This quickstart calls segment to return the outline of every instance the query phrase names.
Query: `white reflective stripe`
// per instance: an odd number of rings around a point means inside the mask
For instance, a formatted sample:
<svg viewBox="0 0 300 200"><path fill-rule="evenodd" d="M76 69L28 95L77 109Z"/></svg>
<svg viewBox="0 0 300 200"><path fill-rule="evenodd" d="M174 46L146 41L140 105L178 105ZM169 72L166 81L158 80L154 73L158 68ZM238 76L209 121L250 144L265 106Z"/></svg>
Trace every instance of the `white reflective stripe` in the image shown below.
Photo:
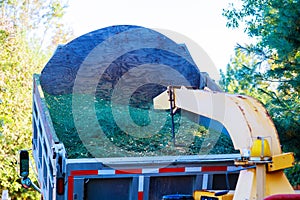
<svg viewBox="0 0 300 200"><path fill-rule="evenodd" d="M201 167L186 167L185 170L185 172L201 172Z"/></svg>
<svg viewBox="0 0 300 200"><path fill-rule="evenodd" d="M139 176L139 183L138 190L139 192L143 192L144 184L144 176Z"/></svg>
<svg viewBox="0 0 300 200"><path fill-rule="evenodd" d="M227 166L227 171L241 170L243 167L239 166L238 167L234 166Z"/></svg>
<svg viewBox="0 0 300 200"><path fill-rule="evenodd" d="M159 168L144 168L146 169L142 169L142 173L144 174L151 173L159 173Z"/></svg>
<svg viewBox="0 0 300 200"><path fill-rule="evenodd" d="M204 190L208 188L208 174L203 174L202 187L203 191Z"/></svg>
<svg viewBox="0 0 300 200"><path fill-rule="evenodd" d="M142 174L157 173L159 173L160 168L144 168L146 169L142 169ZM98 170L98 174L101 175L111 175L116 174L116 170L108 169L106 170ZM203 167L185 167L185 172L201 172L202 168ZM242 167L228 166L227 167L227 171L230 171L242 169ZM174 173L176 173L175 171ZM206 173L205 175L207 175Z"/></svg>
<svg viewBox="0 0 300 200"><path fill-rule="evenodd" d="M98 170L98 175L110 175L115 174L115 170Z"/></svg>

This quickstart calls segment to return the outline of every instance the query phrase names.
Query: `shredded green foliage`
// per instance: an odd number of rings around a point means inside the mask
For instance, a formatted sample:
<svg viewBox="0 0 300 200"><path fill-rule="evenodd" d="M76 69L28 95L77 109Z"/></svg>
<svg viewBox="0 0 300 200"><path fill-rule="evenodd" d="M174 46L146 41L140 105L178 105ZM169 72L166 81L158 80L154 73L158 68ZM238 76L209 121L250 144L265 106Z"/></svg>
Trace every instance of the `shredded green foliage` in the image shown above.
<svg viewBox="0 0 300 200"><path fill-rule="evenodd" d="M154 110L152 105L147 109L124 105L113 104L109 101L84 95L80 96L80 109L72 108L72 99L73 95L60 95L56 96L45 94L46 100L56 133L59 139L65 146L69 158L111 157L146 156L181 155L211 154L236 153L233 147L230 137L212 130L208 130L197 123L198 118L182 111L174 114L175 145L172 136L172 124L169 112ZM92 98L92 110L89 106L90 104L88 101ZM93 117L96 117L97 122L93 123Z"/></svg>

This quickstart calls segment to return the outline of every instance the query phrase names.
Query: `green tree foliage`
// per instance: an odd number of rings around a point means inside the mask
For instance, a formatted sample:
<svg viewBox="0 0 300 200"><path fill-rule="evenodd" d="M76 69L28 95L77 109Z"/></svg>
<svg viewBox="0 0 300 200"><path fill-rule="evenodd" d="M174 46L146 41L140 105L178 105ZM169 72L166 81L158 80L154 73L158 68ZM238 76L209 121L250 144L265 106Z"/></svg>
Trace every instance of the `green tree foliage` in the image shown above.
<svg viewBox="0 0 300 200"><path fill-rule="evenodd" d="M31 94L32 86L32 74L40 71L49 57L46 52L41 51L41 43L37 41L42 41L46 33L49 32L48 37L50 41L48 45L52 45L64 39L66 39L65 35L61 36L57 35L63 30L63 26L58 21L64 13L65 2L61 1L40 1L32 0L26 1L0 0L0 96L0 191L5 189L9 190L9 194L12 199L36 199L39 195L31 190L25 191L18 182L19 179L17 169L17 152L22 149L31 149L31 106L32 98ZM58 41L57 38L62 39Z"/></svg>
<svg viewBox="0 0 300 200"><path fill-rule="evenodd" d="M264 104L271 99L269 96L261 93L261 89L267 90L270 86L270 83L262 81L261 79L257 78L256 70L256 66L257 60L254 55L248 55L244 54L241 50L237 48L233 57L230 62L227 66L226 72L221 72L221 85L225 91L231 93L235 93L247 95L261 100Z"/></svg>
<svg viewBox="0 0 300 200"><path fill-rule="evenodd" d="M237 45L236 52L227 67L227 72L221 72L222 76L221 84L227 92L238 93L243 93L247 95L253 96L263 102L271 115L278 131L282 146L284 151L290 151L294 152L297 160L300 160L300 118L300 102L299 98L300 88L300 0L241 0L239 5L230 4L228 8L224 10L223 14L228 20L227 27L236 28L244 24L244 30L248 35L256 40L255 44L245 45ZM295 167L287 170L287 174L291 183L298 186L300 178L299 163Z"/></svg>
<svg viewBox="0 0 300 200"><path fill-rule="evenodd" d="M229 8L224 10L223 14L228 20L227 27L237 28L243 23L245 26L244 31L251 37L256 39L256 43L244 46L238 45L236 51L236 55L228 66L228 71L223 76L223 82L226 89L236 93L236 89L231 88L236 81L236 87L243 91L247 90L249 95L252 95L264 102L276 125L284 151L291 151L295 152L298 159L300 158L300 121L299 117L300 113L300 102L299 98L300 88L300 0L241 0L240 6L230 4Z"/></svg>

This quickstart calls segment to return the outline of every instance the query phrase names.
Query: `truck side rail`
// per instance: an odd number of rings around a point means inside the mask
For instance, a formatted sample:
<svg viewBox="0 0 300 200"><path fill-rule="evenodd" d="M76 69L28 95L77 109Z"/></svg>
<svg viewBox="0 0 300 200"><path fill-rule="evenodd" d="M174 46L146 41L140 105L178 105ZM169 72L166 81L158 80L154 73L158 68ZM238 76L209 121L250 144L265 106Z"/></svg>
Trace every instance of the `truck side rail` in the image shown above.
<svg viewBox="0 0 300 200"><path fill-rule="evenodd" d="M33 156L36 163L38 174L38 179L42 194L42 195L45 200L52 199L56 192L56 177L58 173L57 164L56 165L59 154L65 154L65 150L63 145L59 141L56 135L52 122L49 111L44 98L44 94L40 85L39 79L39 75L35 74L33 77L33 99L32 106L33 136L32 142L33 146Z"/></svg>

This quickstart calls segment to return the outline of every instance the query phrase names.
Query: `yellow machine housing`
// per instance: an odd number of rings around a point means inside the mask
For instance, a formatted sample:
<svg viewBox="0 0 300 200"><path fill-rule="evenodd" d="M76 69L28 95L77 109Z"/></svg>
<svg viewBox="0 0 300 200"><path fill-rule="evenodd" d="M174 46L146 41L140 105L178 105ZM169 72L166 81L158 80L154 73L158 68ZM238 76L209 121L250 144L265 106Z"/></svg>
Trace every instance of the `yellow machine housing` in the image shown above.
<svg viewBox="0 0 300 200"><path fill-rule="evenodd" d="M235 149L239 150L241 154L241 159L236 161L236 165L246 167L240 173L233 198L233 200L261 200L268 196L278 194L294 194L295 192L284 174L283 169L293 166L294 158L292 153L282 154L280 143L277 131L273 122L263 105L257 100L251 97L237 94L227 94L227 93L208 90L202 90L187 88L183 86L169 86L166 91L154 98L154 109L170 109L170 103L172 108L177 109L181 109L219 121L227 130L232 140ZM224 200L227 196L217 196L213 193L196 191L194 195L196 200L219 199ZM250 154L247 153L250 149Z"/></svg>

